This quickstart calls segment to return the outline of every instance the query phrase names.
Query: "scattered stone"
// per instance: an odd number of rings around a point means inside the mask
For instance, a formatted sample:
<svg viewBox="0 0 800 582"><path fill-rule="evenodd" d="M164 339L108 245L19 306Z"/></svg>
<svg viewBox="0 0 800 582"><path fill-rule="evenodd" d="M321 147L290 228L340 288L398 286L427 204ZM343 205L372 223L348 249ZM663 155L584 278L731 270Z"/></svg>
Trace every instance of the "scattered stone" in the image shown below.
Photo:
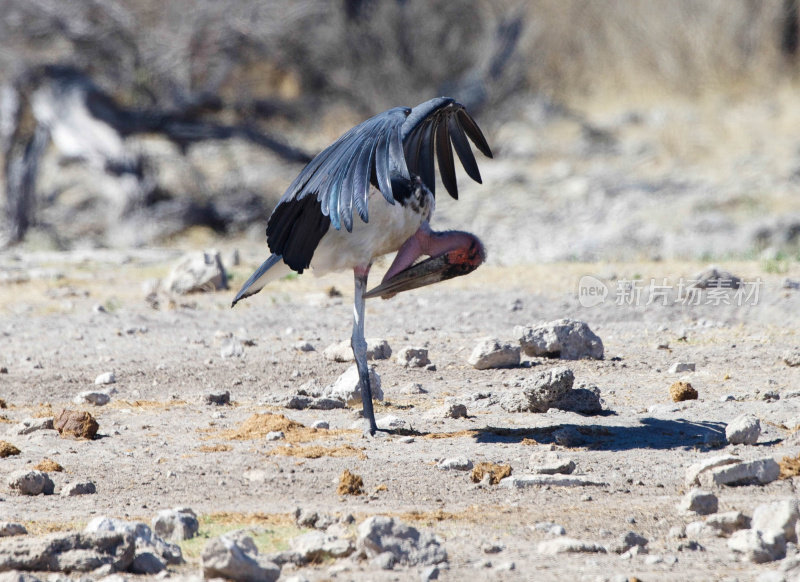
<svg viewBox="0 0 800 582"><path fill-rule="evenodd" d="M350 340L345 340L328 346L323 352L323 356L330 361L343 362L354 362L354 357ZM366 360L377 360L390 359L392 352L391 348L385 339L373 338L366 338L367 343Z"/></svg>
<svg viewBox="0 0 800 582"><path fill-rule="evenodd" d="M489 554L494 554L502 552L504 548L504 546L497 544L486 542L481 545L481 549L484 553Z"/></svg>
<svg viewBox="0 0 800 582"><path fill-rule="evenodd" d="M91 404L97 406L105 406L110 400L110 396L107 392L93 391L83 391L75 396L72 403L79 404Z"/></svg>
<svg viewBox="0 0 800 582"><path fill-rule="evenodd" d="M297 351L304 352L308 352L315 351L315 348L310 342L301 340L295 343L292 347Z"/></svg>
<svg viewBox="0 0 800 582"><path fill-rule="evenodd" d="M108 372L100 374L96 377L94 383L97 385L107 385L116 383L116 377L114 372Z"/></svg>
<svg viewBox="0 0 800 582"><path fill-rule="evenodd" d="M679 544L676 551L705 551L705 547L700 544L694 540L690 540Z"/></svg>
<svg viewBox="0 0 800 582"><path fill-rule="evenodd" d="M800 348L795 348L784 351L781 357L785 364L791 367L795 367L800 366Z"/></svg>
<svg viewBox="0 0 800 582"><path fill-rule="evenodd" d="M568 319L561 319L531 327L516 326L514 333L519 336L520 344L526 355L537 357L559 358L563 360L574 360L586 358L595 359L603 359L604 351L601 339L595 334L591 330L585 322Z"/></svg>
<svg viewBox="0 0 800 582"><path fill-rule="evenodd" d="M199 527L199 522L195 513L191 508L185 507L178 507L173 509L167 509L159 511L152 521L152 530L161 537L168 540L179 541L192 538L198 533Z"/></svg>
<svg viewBox="0 0 800 582"><path fill-rule="evenodd" d="M729 539L727 544L730 550L743 555L744 559L756 563L762 563L769 562L783 558L786 552L786 539L781 535L777 536L754 529L745 529L734 532Z"/></svg>
<svg viewBox="0 0 800 582"><path fill-rule="evenodd" d="M704 472L699 475L700 484L707 487L720 485L737 486L742 485L767 484L777 479L780 474L780 467L774 459L769 457L746 462L741 462L733 465L718 467Z"/></svg>
<svg viewBox="0 0 800 582"><path fill-rule="evenodd" d="M440 572L438 566L433 565L426 568L421 571L420 576L420 582L427 582L431 580L438 580Z"/></svg>
<svg viewBox="0 0 800 582"><path fill-rule="evenodd" d="M62 437L70 437L80 439L93 439L97 432L99 425L92 415L89 412L64 409L53 418L53 425Z"/></svg>
<svg viewBox="0 0 800 582"><path fill-rule="evenodd" d="M370 560L370 565L377 568L384 570L392 570L396 563L395 555L388 551L379 554Z"/></svg>
<svg viewBox="0 0 800 582"><path fill-rule="evenodd" d="M49 417L45 417L43 418L32 418L26 419L8 429L8 434L13 435L26 435L41 430L53 430L53 418Z"/></svg>
<svg viewBox="0 0 800 582"><path fill-rule="evenodd" d="M511 475L512 469L510 465L501 465L489 462L481 462L473 468L471 475L471 481L475 483L480 483L486 478L491 485L497 485L502 480Z"/></svg>
<svg viewBox="0 0 800 582"><path fill-rule="evenodd" d="M350 472L348 469L345 469L341 475L339 484L336 492L340 495L359 495L363 494L363 479L359 476Z"/></svg>
<svg viewBox="0 0 800 582"><path fill-rule="evenodd" d="M674 374L688 372L694 372L696 368L695 363L685 362L675 362L669 369L669 373Z"/></svg>
<svg viewBox="0 0 800 582"><path fill-rule="evenodd" d="M314 397L299 395L294 395L283 401L284 407L297 410L311 409L320 410L328 410L345 408L347 405L344 400L338 398L318 397Z"/></svg>
<svg viewBox="0 0 800 582"><path fill-rule="evenodd" d="M636 532L630 531L620 536L619 543L614 548L614 552L620 554L624 553L634 548L638 548L641 550L645 548L649 542L649 540Z"/></svg>
<svg viewBox="0 0 800 582"><path fill-rule="evenodd" d="M443 416L446 418L458 419L461 418L468 418L468 411L466 405L459 403L447 403L443 409Z"/></svg>
<svg viewBox="0 0 800 582"><path fill-rule="evenodd" d="M607 549L603 545L593 542L575 539L561 536L557 538L540 542L536 548L539 554L554 555L564 553L607 553Z"/></svg>
<svg viewBox="0 0 800 582"><path fill-rule="evenodd" d="M397 563L408 566L421 565L432 565L447 562L447 553L434 535L426 532L421 532L415 528L385 516L372 516L363 521L358 528L357 549L368 558L373 558L387 551L392 553Z"/></svg>
<svg viewBox="0 0 800 582"><path fill-rule="evenodd" d="M542 521L534 524L534 529L545 532L547 534L553 536L561 536L566 534L566 530L563 526L547 521Z"/></svg>
<svg viewBox="0 0 800 582"><path fill-rule="evenodd" d="M699 289L717 288L738 289L742 283L741 279L730 272L721 269L713 265L695 275L692 287L701 288Z"/></svg>
<svg viewBox="0 0 800 582"><path fill-rule="evenodd" d="M689 382L679 381L672 384L669 390L671 399L675 402L679 402L689 400L696 400L698 397L698 392Z"/></svg>
<svg viewBox="0 0 800 582"><path fill-rule="evenodd" d="M201 556L203 575L205 579L218 578L223 578L240 582L276 582L280 576L280 567L263 556L259 555L258 551L251 537L226 534L211 540L205 547Z"/></svg>
<svg viewBox="0 0 800 582"><path fill-rule="evenodd" d="M265 441L274 441L281 440L285 439L285 433L282 431L271 431L266 434Z"/></svg>
<svg viewBox="0 0 800 582"><path fill-rule="evenodd" d="M345 402L349 405L360 405L362 401L360 381L357 366L352 365L332 384L327 387L323 390L323 395L329 398L337 399ZM369 376L370 384L373 400L383 400L384 396L381 386L381 378L375 370L374 366L369 366Z"/></svg>
<svg viewBox="0 0 800 582"><path fill-rule="evenodd" d="M713 537L717 537L719 532L713 527L706 525L706 523L702 521L695 521L686 525L685 530L686 536L693 539L699 539Z"/></svg>
<svg viewBox="0 0 800 582"><path fill-rule="evenodd" d="M709 516L704 523L705 526L714 529L717 536L722 537L728 536L734 532L743 529L748 529L751 525L751 519L742 513L737 511L730 511Z"/></svg>
<svg viewBox="0 0 800 582"><path fill-rule="evenodd" d="M220 358L242 357L244 354L244 345L237 337L232 337L222 342L223 343L220 350Z"/></svg>
<svg viewBox="0 0 800 582"><path fill-rule="evenodd" d="M765 391L761 396L761 399L767 402L775 402L780 400L780 393L775 390Z"/></svg>
<svg viewBox="0 0 800 582"><path fill-rule="evenodd" d="M760 420L751 414L744 414L737 417L726 426L725 433L727 441L731 444L736 445L742 444L747 445L751 445L756 444L761 432Z"/></svg>
<svg viewBox="0 0 800 582"><path fill-rule="evenodd" d="M12 490L20 494L33 496L41 494L49 495L54 492L54 483L45 472L33 470L19 470L9 474L6 479L7 486Z"/></svg>
<svg viewBox="0 0 800 582"><path fill-rule="evenodd" d="M295 510L295 523L300 527L309 527L311 528L316 527L316 523L320 518L318 512L311 510L298 507Z"/></svg>
<svg viewBox="0 0 800 582"><path fill-rule="evenodd" d="M117 571L129 570L134 558L134 538L126 532L102 532L100 533L57 533L36 537L24 536L11 538L0 542L0 573L11 570L30 571L73 572L89 572L105 566Z"/></svg>
<svg viewBox="0 0 800 582"><path fill-rule="evenodd" d="M553 432L553 438L555 443L566 448L574 448L582 445L585 441L585 439L578 429L573 426L565 426Z"/></svg>
<svg viewBox="0 0 800 582"><path fill-rule="evenodd" d="M754 510L751 524L751 528L776 536L783 535L786 541L797 544L800 537L800 502L796 499L787 499L774 502L761 504Z"/></svg>
<svg viewBox="0 0 800 582"><path fill-rule="evenodd" d="M12 522L2 521L0 524L0 538L20 535L24 535L28 533L26 528L21 524Z"/></svg>
<svg viewBox="0 0 800 582"><path fill-rule="evenodd" d="M597 386L591 385L583 387L577 387L567 391L562 396L552 403L551 407L556 409L574 412L585 415L593 415L602 412L603 406L600 396L600 391Z"/></svg>
<svg viewBox="0 0 800 582"><path fill-rule="evenodd" d="M693 464L686 469L685 482L686 487L692 487L696 485L700 485L699 476L703 473L727 465L741 463L742 461L738 456L726 455L709 458Z"/></svg>
<svg viewBox="0 0 800 582"><path fill-rule="evenodd" d="M473 469L473 462L465 457L454 457L445 459L439 462L437 466L439 469L446 470L450 470L465 471Z"/></svg>
<svg viewBox="0 0 800 582"><path fill-rule="evenodd" d="M501 481L500 485L507 488L524 488L534 486L553 486L564 487L587 486L607 486L608 483L591 480L590 478L579 476L545 475L525 475L505 478Z"/></svg>
<svg viewBox="0 0 800 582"><path fill-rule="evenodd" d="M19 455L21 452L19 448L9 442L0 440L0 458L5 458L11 456Z"/></svg>
<svg viewBox="0 0 800 582"><path fill-rule="evenodd" d="M401 394L408 395L424 394L428 392L423 388L422 384L412 382L405 385L400 391Z"/></svg>
<svg viewBox="0 0 800 582"><path fill-rule="evenodd" d="M697 489L691 489L682 499L678 506L678 509L685 512L690 512L702 515L707 515L718 512L718 499L713 493Z"/></svg>
<svg viewBox="0 0 800 582"><path fill-rule="evenodd" d="M315 429L322 430L327 430L331 427L328 421L321 420L317 420L312 423L311 427Z"/></svg>
<svg viewBox="0 0 800 582"><path fill-rule="evenodd" d="M789 278L785 278L782 283L782 288L787 289L800 289L800 281L791 279Z"/></svg>
<svg viewBox="0 0 800 582"><path fill-rule="evenodd" d="M326 532L318 531L312 531L294 538L290 542L291 549L299 554L305 562L312 563L321 563L326 560L346 557L353 553L355 549L353 542L349 539L336 536Z"/></svg>
<svg viewBox="0 0 800 582"><path fill-rule="evenodd" d="M62 487L60 494L63 497L68 497L91 494L96 494L96 487L94 483L90 481L87 482L81 482L69 484Z"/></svg>
<svg viewBox="0 0 800 582"><path fill-rule="evenodd" d="M130 568L131 572L142 575L151 575L160 573L166 569L164 562L157 556L153 553L149 551L141 551L136 554Z"/></svg>
<svg viewBox="0 0 800 582"><path fill-rule="evenodd" d="M474 349L468 359L468 363L478 370L513 367L518 366L520 362L520 347L505 343L495 338L488 337L482 339Z"/></svg>
<svg viewBox="0 0 800 582"><path fill-rule="evenodd" d="M673 538L679 539L683 539L687 537L686 531L684 526L674 526L670 528L668 533L668 537Z"/></svg>
<svg viewBox="0 0 800 582"><path fill-rule="evenodd" d="M539 372L523 381L523 393L528 400L529 410L533 412L545 412L567 393L571 389L574 382L574 375L571 369L564 367L557 367Z"/></svg>
<svg viewBox="0 0 800 582"><path fill-rule="evenodd" d="M397 363L405 367L426 367L431 363L428 357L428 351L426 348L414 347L405 347L397 354Z"/></svg>
<svg viewBox="0 0 800 582"><path fill-rule="evenodd" d="M199 292L210 292L228 289L227 275L222 262L220 252L215 249L210 249L205 251L188 254L178 262L164 281L163 288L173 293L181 295Z"/></svg>
<svg viewBox="0 0 800 582"><path fill-rule="evenodd" d="M91 520L83 531L90 533L121 533L131 536L135 542L136 556L145 553L150 553L166 564L179 564L183 563L181 548L176 544L169 543L153 533L150 527L141 522L132 522L104 516L99 516ZM151 559L145 558L141 562L143 566L151 567L153 563Z"/></svg>
<svg viewBox="0 0 800 582"><path fill-rule="evenodd" d="M203 396L203 400L206 404L211 405L216 405L221 406L230 404L230 391L225 390L223 391L217 391L208 393Z"/></svg>
<svg viewBox="0 0 800 582"><path fill-rule="evenodd" d="M379 429L388 431L405 430L409 429L409 424L404 420L394 415L386 415L376 419L376 424Z"/></svg>
<svg viewBox="0 0 800 582"><path fill-rule="evenodd" d="M508 391L500 393L497 401L503 410L513 413L524 412L529 412L530 408L529 401L525 394L520 391Z"/></svg>
<svg viewBox="0 0 800 582"><path fill-rule="evenodd" d="M534 473L545 474L571 474L575 468L575 463L571 458L562 457L559 453L550 451L543 455L540 453L533 453L529 460L529 466Z"/></svg>

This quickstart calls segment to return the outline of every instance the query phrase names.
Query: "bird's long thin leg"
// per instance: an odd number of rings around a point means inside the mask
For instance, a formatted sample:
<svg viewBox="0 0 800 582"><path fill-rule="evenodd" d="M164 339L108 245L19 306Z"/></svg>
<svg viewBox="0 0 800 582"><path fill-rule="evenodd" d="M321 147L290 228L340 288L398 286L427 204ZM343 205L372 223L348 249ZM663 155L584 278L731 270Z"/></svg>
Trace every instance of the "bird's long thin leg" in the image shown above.
<svg viewBox="0 0 800 582"><path fill-rule="evenodd" d="M374 435L377 429L373 408L372 395L369 378L369 369L367 364L366 353L367 346L364 329L364 312L365 300L364 295L366 291L369 265L365 268L354 268L355 289L354 312L354 322L351 343L360 379L363 408L363 417L369 421L369 433Z"/></svg>

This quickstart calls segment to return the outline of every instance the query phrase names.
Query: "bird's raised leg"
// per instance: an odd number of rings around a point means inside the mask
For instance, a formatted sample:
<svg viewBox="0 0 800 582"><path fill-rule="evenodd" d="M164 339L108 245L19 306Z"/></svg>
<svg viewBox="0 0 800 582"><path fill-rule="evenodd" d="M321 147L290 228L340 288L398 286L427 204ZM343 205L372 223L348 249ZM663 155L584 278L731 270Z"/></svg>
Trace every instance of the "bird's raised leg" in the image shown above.
<svg viewBox="0 0 800 582"><path fill-rule="evenodd" d="M364 329L364 317L365 295L370 264L366 268L358 267L354 268L355 289L354 312L354 322L351 340L351 344L359 375L363 407L363 417L369 421L369 434L374 435L377 429L373 408L372 398L366 354L367 346Z"/></svg>

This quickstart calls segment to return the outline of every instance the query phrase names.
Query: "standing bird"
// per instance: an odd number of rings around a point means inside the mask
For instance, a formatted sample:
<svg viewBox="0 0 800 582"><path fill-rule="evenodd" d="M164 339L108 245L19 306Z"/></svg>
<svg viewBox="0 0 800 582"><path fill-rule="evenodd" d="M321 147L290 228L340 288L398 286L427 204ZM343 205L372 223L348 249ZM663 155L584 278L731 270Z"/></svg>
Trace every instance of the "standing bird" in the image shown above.
<svg viewBox="0 0 800 582"><path fill-rule="evenodd" d="M435 207L435 156L444 187L453 198L458 198L454 159L451 144L468 175L481 184L479 170L467 138L487 157L493 155L480 129L462 105L449 98L439 97L412 108L397 107L377 115L351 129L313 159L290 185L269 218L266 234L271 255L249 278L233 300L232 306L242 299L256 293L268 283L292 270L301 273L310 266L317 275L346 268L353 268L355 281L354 322L351 343L360 379L364 418L368 419L370 435L377 430L373 409L364 331L364 299L378 296L389 298L397 293L469 273L479 266L485 258L484 246L475 235L459 231L435 232L428 226ZM366 292L368 273L375 258L394 251L398 254L378 287ZM414 264L423 255L430 258Z"/></svg>

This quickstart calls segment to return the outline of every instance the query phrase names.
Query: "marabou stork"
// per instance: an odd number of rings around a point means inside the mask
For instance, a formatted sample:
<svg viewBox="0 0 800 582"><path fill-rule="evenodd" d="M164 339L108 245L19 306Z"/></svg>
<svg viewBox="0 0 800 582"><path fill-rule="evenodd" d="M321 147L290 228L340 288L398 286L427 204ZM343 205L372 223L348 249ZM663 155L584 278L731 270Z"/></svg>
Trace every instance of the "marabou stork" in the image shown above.
<svg viewBox="0 0 800 582"><path fill-rule="evenodd" d="M355 281L354 322L351 343L360 378L364 417L368 420L370 435L376 431L367 363L364 327L364 299L380 296L387 299L397 293L469 273L479 266L485 258L484 246L475 235L459 231L435 232L428 226L434 210L435 177L434 160L436 156L443 185L453 198L458 198L454 159L451 144L468 175L477 182L481 182L479 170L467 138L487 157L493 155L480 129L462 105L449 98L440 97L411 108L397 107L372 117L348 131L311 161L291 184L270 216L266 232L270 255L243 285L232 304L259 291L265 284L287 273L288 269L301 273L310 266L316 275L346 268L353 268ZM399 251L379 286L366 293L368 273L375 258L394 251ZM431 257L415 264L421 256Z"/></svg>

